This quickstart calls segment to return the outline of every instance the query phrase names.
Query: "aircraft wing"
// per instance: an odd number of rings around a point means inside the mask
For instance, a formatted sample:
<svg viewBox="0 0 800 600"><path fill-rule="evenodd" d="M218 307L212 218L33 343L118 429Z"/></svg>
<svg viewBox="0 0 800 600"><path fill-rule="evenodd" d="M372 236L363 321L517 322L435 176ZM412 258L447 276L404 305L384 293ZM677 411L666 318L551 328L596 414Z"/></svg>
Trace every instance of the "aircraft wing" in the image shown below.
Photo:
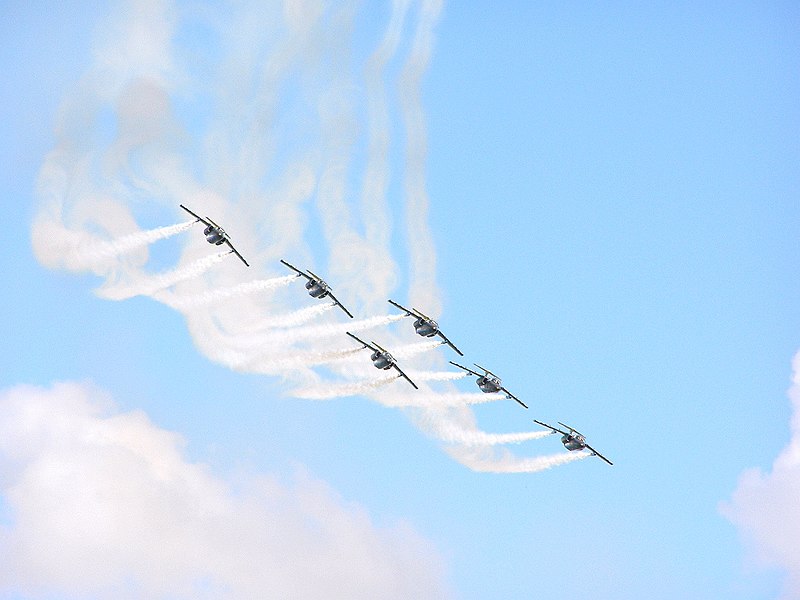
<svg viewBox="0 0 800 600"><path fill-rule="evenodd" d="M390 299L387 301L407 314L405 315L429 320L432 320L416 308L408 309ZM439 330L437 333L444 341L448 345L461 356L465 355Z"/></svg>
<svg viewBox="0 0 800 600"><path fill-rule="evenodd" d="M354 317L350 312L350 311L343 306L333 294L329 288L328 292L328 296L332 299L334 303L342 309L350 318L354 318Z"/></svg>
<svg viewBox="0 0 800 600"><path fill-rule="evenodd" d="M400 376L406 379L415 389L419 389L417 385L404 373L396 363L393 363L393 368L397 370L399 372Z"/></svg>
<svg viewBox="0 0 800 600"><path fill-rule="evenodd" d="M213 224L207 220L201 217L189 209L185 206L181 204L179 206L198 220L208 226L213 226Z"/></svg>
<svg viewBox="0 0 800 600"><path fill-rule="evenodd" d="M388 301L393 305L406 313L407 316L411 316L416 318L420 318L429 321L434 321L432 318L426 315L419 310L415 308L410 309L406 308L390 299Z"/></svg>
<svg viewBox="0 0 800 600"><path fill-rule="evenodd" d="M451 362L449 363L468 372L469 373L478 377L482 377L484 375L479 373L478 373L470 369L452 361L448 361Z"/></svg>
<svg viewBox="0 0 800 600"><path fill-rule="evenodd" d="M318 275L307 269L307 273L313 278L319 282L323 282L323 278Z"/></svg>
<svg viewBox="0 0 800 600"><path fill-rule="evenodd" d="M613 466L613 463L597 451L587 444L585 447L591 451L593 455L597 456L603 460L608 464Z"/></svg>
<svg viewBox="0 0 800 600"><path fill-rule="evenodd" d="M310 281L314 280L309 275L295 267L289 263L282 259L281 258L280 262L289 268L294 271L300 276L304 277Z"/></svg>
<svg viewBox="0 0 800 600"><path fill-rule="evenodd" d="M567 433L558 429L547 424L534 419L534 422L546 428L550 429L552 433L559 433L563 435L568 435Z"/></svg>
<svg viewBox="0 0 800 600"><path fill-rule="evenodd" d="M476 363L474 363L476 367L477 367L485 372L485 374L490 375L492 375L499 378L496 374Z"/></svg>
<svg viewBox="0 0 800 600"><path fill-rule="evenodd" d="M386 349L375 342L373 340L372 344L381 352L388 352Z"/></svg>
<svg viewBox="0 0 800 600"><path fill-rule="evenodd" d="M413 312L390 299L389 298L388 302L406 313L406 316L415 316Z"/></svg>
<svg viewBox="0 0 800 600"><path fill-rule="evenodd" d="M442 338L447 345L448 345L461 356L465 356L464 355L441 331L438 331L438 335Z"/></svg>
<svg viewBox="0 0 800 600"><path fill-rule="evenodd" d="M568 429L573 433L578 435L584 438L584 440L586 436L585 436L581 433L572 427L562 422L558 422L559 424Z"/></svg>
<svg viewBox="0 0 800 600"><path fill-rule="evenodd" d="M349 336L354 339L361 344L366 348L368 348L374 352L380 351L377 348L370 344L362 340L353 334L349 332L346 332L348 336Z"/></svg>
<svg viewBox="0 0 800 600"><path fill-rule="evenodd" d="M506 394L508 398L513 399L526 409L529 407L525 404L518 398L509 392L506 388L502 387L500 389Z"/></svg>
<svg viewBox="0 0 800 600"><path fill-rule="evenodd" d="M232 253L236 254L236 255L247 267L251 266L248 263L243 257L234 247L228 239L226 239L225 242L230 248Z"/></svg>

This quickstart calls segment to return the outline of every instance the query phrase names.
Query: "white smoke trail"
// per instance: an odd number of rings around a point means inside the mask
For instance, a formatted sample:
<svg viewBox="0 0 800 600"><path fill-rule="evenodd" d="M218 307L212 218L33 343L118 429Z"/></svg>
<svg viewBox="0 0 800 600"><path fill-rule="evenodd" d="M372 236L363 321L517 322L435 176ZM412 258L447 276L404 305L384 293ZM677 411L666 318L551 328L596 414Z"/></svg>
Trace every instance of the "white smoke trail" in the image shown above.
<svg viewBox="0 0 800 600"><path fill-rule="evenodd" d="M348 357L360 352L362 348L352 348L323 351L306 350L302 351L295 351L285 348L272 348L258 353L245 353L233 351L229 349L222 351L218 350L217 360L224 363L228 367L241 372L272 374L296 368L302 368L328 364Z"/></svg>
<svg viewBox="0 0 800 600"><path fill-rule="evenodd" d="M400 42L410 0L393 0L392 5L392 13L389 25L382 41L368 61L365 70L365 75L368 98L369 133L367 165L365 169L362 193L362 210L367 239L376 247L388 251L389 235L391 228L390 216L386 200L386 192L389 176L388 158L390 143L390 119L383 79L383 74L387 64L396 53Z"/></svg>
<svg viewBox="0 0 800 600"><path fill-rule="evenodd" d="M150 277L143 278L134 284L125 286L105 287L95 290L98 296L111 300L122 300L141 295L152 296L158 292L178 283L201 275L226 258L230 253L226 252L201 258L183 267Z"/></svg>
<svg viewBox="0 0 800 600"><path fill-rule="evenodd" d="M88 262L95 260L107 260L143 247L159 240L166 239L187 230L193 225L194 221L177 224L139 232L108 241L103 241L87 247L78 249L78 253Z"/></svg>
<svg viewBox="0 0 800 600"><path fill-rule="evenodd" d="M284 328L291 328L300 326L305 324L319 316L337 307L337 305L331 302L323 302L325 303L315 305L284 314L278 315L261 320L258 324L252 328L257 331L263 329Z"/></svg>
<svg viewBox="0 0 800 600"><path fill-rule="evenodd" d="M388 63L397 53L409 7L409 0L393 0L390 22L379 46L368 60L364 71L366 84L368 117L369 121L367 161L364 173L361 197L361 215L366 239L372 249L370 253L369 283L378 298L385 298L396 284L395 267L390 248L392 227L390 211L386 196L390 175L389 159L391 135L391 123L384 74Z"/></svg>
<svg viewBox="0 0 800 600"><path fill-rule="evenodd" d="M394 375L387 377L348 384L322 384L299 389L292 391L293 396L300 398L316 400L320 400L359 395L369 392L393 382L399 378L399 375Z"/></svg>
<svg viewBox="0 0 800 600"><path fill-rule="evenodd" d="M414 381L453 381L467 377L467 373L463 371L458 372L454 371L409 371L408 374Z"/></svg>
<svg viewBox="0 0 800 600"><path fill-rule="evenodd" d="M323 235L328 243L331 278L349 287L358 295L359 304L364 304L364 287L350 284L363 283L365 277L373 277L377 266L370 264L374 251L360 235L349 199L348 178L353 165L354 149L358 139L358 123L347 68L343 62L347 52L345 39L331 39L331 55L328 59L334 68L328 70L323 90L317 101L322 161L316 196L316 206ZM347 29L351 27L352 15L347 15ZM344 12L336 9L337 16L344 16ZM350 303L347 297L345 303Z"/></svg>
<svg viewBox="0 0 800 600"><path fill-rule="evenodd" d="M216 336L207 334L210 328L206 319L195 320L198 315L194 315L189 321L190 330L195 338L201 351L213 361L237 372L257 374L286 376L294 370L302 370L313 366L331 363L361 352L362 348L356 347L322 351L316 351L312 349L298 350L292 346L276 345L267 345L242 351L231 348L229 344L221 343Z"/></svg>
<svg viewBox="0 0 800 600"><path fill-rule="evenodd" d="M463 407L494 402L507 399L504 395L497 394L469 393L439 393L428 390L421 390L400 394L395 394L375 399L384 405L396 408L405 407L413 407L433 409L439 409L445 407ZM417 373L406 373L415 382L427 381L423 378L417 379ZM427 416L433 418L438 417L438 413L434 412Z"/></svg>
<svg viewBox="0 0 800 600"><path fill-rule="evenodd" d="M229 288L208 291L198 295L182 297L175 294L166 294L159 296L159 300L176 309L200 307L210 305L234 298L271 290L287 285L296 278L293 274L269 279L257 280L240 284Z"/></svg>
<svg viewBox="0 0 800 600"><path fill-rule="evenodd" d="M493 453L487 452L487 447L458 445L450 447L446 450L464 465L477 472L506 473L532 473L548 469L571 462L584 459L592 455L588 452L577 451L525 458L517 457L508 452L504 452L498 457Z"/></svg>
<svg viewBox="0 0 800 600"><path fill-rule="evenodd" d="M425 167L427 159L427 138L424 113L421 97L421 79L429 64L433 43L433 31L442 7L442 0L422 0L419 19L410 53L402 71L399 84L401 104L406 136L405 160L406 166L404 179L406 232L411 261L409 299L424 306L434 315L440 311L440 301L436 289L436 251L428 224L428 198L425 181Z"/></svg>
<svg viewBox="0 0 800 600"><path fill-rule="evenodd" d="M264 357L262 363L255 363L255 369L261 368L271 372L277 369L282 370L301 367L309 367L327 364L346 358L355 354L359 353L361 349L357 348L355 349L334 350L325 352L305 352L290 354L283 354L279 356Z"/></svg>
<svg viewBox="0 0 800 600"><path fill-rule="evenodd" d="M549 436L550 432L540 432L542 431L498 434L489 433L478 430L469 430L461 428L454 423L447 423L443 421L435 425L434 432L437 438L445 442L453 444L460 444L470 446L484 446L506 444L518 444L527 441L539 439Z"/></svg>
<svg viewBox="0 0 800 600"><path fill-rule="evenodd" d="M295 329L275 330L261 335L244 338L237 338L226 340L230 345L246 350L250 348L281 344L290 345L304 341L315 340L322 340L339 336L350 341L354 346L357 342L347 337L344 332L357 332L387 325L404 317L396 315L382 315L359 320L350 320L340 323L323 324ZM372 341L365 338L366 343Z"/></svg>
<svg viewBox="0 0 800 600"><path fill-rule="evenodd" d="M436 395L437 402L431 404L441 406L478 405L508 400L504 394L496 393L486 393L480 392L478 393L442 393Z"/></svg>
<svg viewBox="0 0 800 600"><path fill-rule="evenodd" d="M58 220L54 219L43 211L34 221L31 231L33 247L38 259L44 264L51 267L62 267L78 271L92 271L99 275L108 275L116 271L117 264L114 259L125 254L131 254L146 247L153 242L171 237L191 227L192 221L129 234L117 234L121 230L129 230L136 226L132 216L115 207L93 207L91 214L99 221L103 221L102 225L95 228L104 231L106 236L112 239L104 239L83 229L70 229ZM56 178L52 173L57 170L48 166L39 177L46 180L46 175ZM137 256L133 262L144 262L144 256ZM46 187L46 183L40 182L40 187ZM48 180L47 185L53 185Z"/></svg>
<svg viewBox="0 0 800 600"><path fill-rule="evenodd" d="M429 341L425 342L404 345L392 348L391 353L395 358L402 359L407 359L429 351L441 346L444 343L440 341Z"/></svg>
<svg viewBox="0 0 800 600"><path fill-rule="evenodd" d="M443 403L442 399L447 395L428 393L417 394L409 393L394 393L386 404L395 407L408 407L417 406L425 409L416 415L417 423L433 437L449 444L457 444L463 446L490 446L508 444L515 444L547 437L552 434L548 431L535 431L508 433L488 433L477 428L472 418L459 418L459 413L451 410L456 407L466 408L465 404ZM449 400L454 401L459 395L451 395Z"/></svg>

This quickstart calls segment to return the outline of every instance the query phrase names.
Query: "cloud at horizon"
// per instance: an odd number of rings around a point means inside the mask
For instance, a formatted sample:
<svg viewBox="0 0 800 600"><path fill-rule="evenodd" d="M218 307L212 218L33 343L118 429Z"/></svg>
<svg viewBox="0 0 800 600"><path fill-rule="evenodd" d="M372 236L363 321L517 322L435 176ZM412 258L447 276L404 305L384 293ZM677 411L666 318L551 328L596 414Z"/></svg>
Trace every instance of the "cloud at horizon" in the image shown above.
<svg viewBox="0 0 800 600"><path fill-rule="evenodd" d="M781 599L788 600L800 597L800 478L800 351L792 361L792 384L787 393L793 409L790 424L791 437L789 442L774 461L771 471L765 472L757 468L747 469L740 475L737 487L731 498L720 506L721 513L736 526L747 550L755 564L768 568L778 568L786 573Z"/></svg>
<svg viewBox="0 0 800 600"><path fill-rule="evenodd" d="M378 527L364 508L339 496L330 486L299 469L290 483L264 473L241 472L221 478L207 465L187 460L183 437L158 427L141 411L119 412L108 394L86 383L62 382L46 388L23 385L0 391L0 495L6 503L0 525L0 592L38 597L140 598L144 597L211 598L295 597L300 598L448 598L444 561L432 544L405 521Z"/></svg>

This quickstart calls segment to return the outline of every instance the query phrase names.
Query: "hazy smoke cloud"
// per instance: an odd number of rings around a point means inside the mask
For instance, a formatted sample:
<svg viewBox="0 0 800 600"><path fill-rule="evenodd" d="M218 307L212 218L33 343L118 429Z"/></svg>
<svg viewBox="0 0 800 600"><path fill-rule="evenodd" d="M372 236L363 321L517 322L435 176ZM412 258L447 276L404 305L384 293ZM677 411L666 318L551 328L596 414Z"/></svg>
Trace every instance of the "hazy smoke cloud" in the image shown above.
<svg viewBox="0 0 800 600"><path fill-rule="evenodd" d="M484 446L480 461L449 449L452 457L480 470L512 471L533 469L531 460L486 449L495 445L536 439L530 434L490 434L480 431L470 405L503 399L496 394L457 394L449 382L464 375L440 371L439 340L420 341L409 326L385 329L403 316L384 314L388 297L403 297L435 317L440 311L435 245L429 225L426 180L427 137L421 91L441 10L441 0L394 0L390 18L374 49L363 50L357 1L248 0L221 8L187 11L167 0L129 0L101 32L93 66L64 103L56 130L57 146L47 155L38 177L39 210L32 227L33 247L40 261L49 267L93 272L104 279L96 294L115 301L145 295L181 311L197 347L206 357L237 371L281 376L295 397L330 398L359 393L390 407L404 408L422 431L450 445ZM182 203L222 225L252 269L209 248L199 224L183 232L184 225L144 231L140 223L186 214L178 206ZM375 377L367 350L359 353L347 330L386 346L407 373L417 373L420 391L412 398L407 382ZM283 257L299 268L320 271L356 319L347 319L327 301L316 305L278 262ZM181 253L174 268L155 267L145 240L162 239L177 234L161 243ZM388 195L392 176L401 183L404 220L394 225ZM407 293L395 294L401 264L408 264ZM391 155L403 155L402 171L393 174ZM566 453L548 464L575 459Z"/></svg>

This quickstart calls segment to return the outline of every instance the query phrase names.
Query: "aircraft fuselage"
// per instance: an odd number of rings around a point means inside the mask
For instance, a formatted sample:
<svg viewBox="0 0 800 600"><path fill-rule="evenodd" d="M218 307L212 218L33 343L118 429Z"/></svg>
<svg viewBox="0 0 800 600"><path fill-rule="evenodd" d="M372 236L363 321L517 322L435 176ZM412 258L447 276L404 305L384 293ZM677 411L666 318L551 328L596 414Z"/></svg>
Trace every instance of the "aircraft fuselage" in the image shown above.
<svg viewBox="0 0 800 600"><path fill-rule="evenodd" d="M435 321L421 318L417 318L414 323L415 332L419 335L425 337L433 337L439 333L438 325Z"/></svg>
<svg viewBox="0 0 800 600"><path fill-rule="evenodd" d="M329 293L329 288L327 284L323 281L319 280L310 280L306 282L305 286L308 291L309 295L315 298L325 298Z"/></svg>
<svg viewBox="0 0 800 600"><path fill-rule="evenodd" d="M376 351L372 353L371 358L375 367L380 369L387 370L391 368L395 365L395 360L389 352L384 352Z"/></svg>
<svg viewBox="0 0 800 600"><path fill-rule="evenodd" d="M482 376L478 378L476 382L479 388L485 393L492 393L497 392L501 390L502 384L499 378L487 376Z"/></svg>
<svg viewBox="0 0 800 600"><path fill-rule="evenodd" d="M586 442L579 438L571 435L564 435L561 439L562 443L568 450L572 451L579 450L583 450L586 446Z"/></svg>
<svg viewBox="0 0 800 600"><path fill-rule="evenodd" d="M220 227L215 227L209 224L204 230L204 235L206 236L207 242L211 244L220 245L226 242L227 236L224 230Z"/></svg>

